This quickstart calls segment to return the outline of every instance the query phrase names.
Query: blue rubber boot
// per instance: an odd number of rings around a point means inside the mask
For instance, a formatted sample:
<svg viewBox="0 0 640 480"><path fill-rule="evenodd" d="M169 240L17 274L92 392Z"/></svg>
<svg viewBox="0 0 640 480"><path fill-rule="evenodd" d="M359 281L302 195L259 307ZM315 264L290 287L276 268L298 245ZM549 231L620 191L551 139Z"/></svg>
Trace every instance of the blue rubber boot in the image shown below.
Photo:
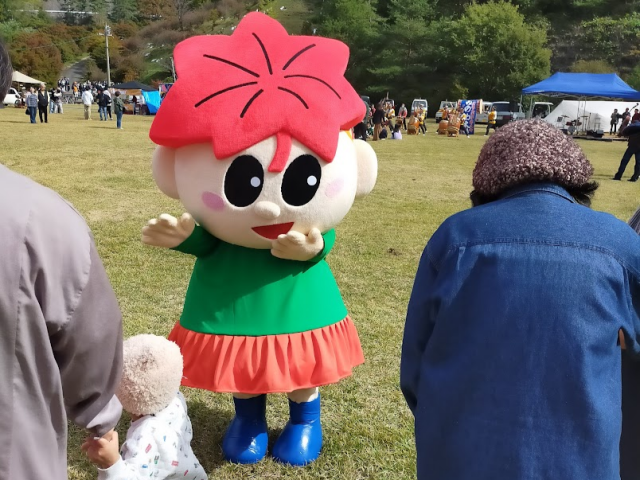
<svg viewBox="0 0 640 480"><path fill-rule="evenodd" d="M266 394L247 399L233 398L236 414L228 428L223 440L222 447L225 459L233 463L244 464L251 464L256 463L263 459L267 451L268 437L266 418Z"/></svg>
<svg viewBox="0 0 640 480"><path fill-rule="evenodd" d="M320 419L320 398L319 394L315 400L298 404L289 399L290 419L273 447L273 458L282 463L294 466L304 466L316 460L320 453L322 446L322 429Z"/></svg>

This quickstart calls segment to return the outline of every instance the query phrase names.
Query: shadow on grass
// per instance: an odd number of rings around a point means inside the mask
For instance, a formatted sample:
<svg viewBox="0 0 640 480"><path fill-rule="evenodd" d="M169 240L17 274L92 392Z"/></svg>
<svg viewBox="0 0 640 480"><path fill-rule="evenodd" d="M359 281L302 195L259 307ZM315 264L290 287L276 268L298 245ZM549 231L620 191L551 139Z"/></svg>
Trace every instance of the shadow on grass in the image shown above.
<svg viewBox="0 0 640 480"><path fill-rule="evenodd" d="M233 412L226 410L217 409L200 400L188 400L188 413L192 424L194 435L192 442L192 448L198 460L208 474L225 463L222 452L222 440L227 428L233 417Z"/></svg>
<svg viewBox="0 0 640 480"><path fill-rule="evenodd" d="M27 119L24 121L6 120L2 119L1 121L0 119L0 123L6 123L23 124L30 124L30 121ZM38 124L39 122L35 123Z"/></svg>
<svg viewBox="0 0 640 480"><path fill-rule="evenodd" d="M194 433L192 448L198 460L204 468L208 475L215 477L215 470L229 463L223 458L222 447L223 437L233 417L233 412L228 410L221 410L211 406L200 400L188 400L188 411ZM269 456L275 443L282 431L282 428L268 428L269 444L267 457Z"/></svg>

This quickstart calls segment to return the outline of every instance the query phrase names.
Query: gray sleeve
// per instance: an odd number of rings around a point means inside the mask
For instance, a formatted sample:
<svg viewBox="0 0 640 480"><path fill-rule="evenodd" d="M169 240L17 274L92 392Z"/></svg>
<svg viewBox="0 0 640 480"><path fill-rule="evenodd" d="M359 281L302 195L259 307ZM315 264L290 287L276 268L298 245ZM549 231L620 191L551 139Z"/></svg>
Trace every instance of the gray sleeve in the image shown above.
<svg viewBox="0 0 640 480"><path fill-rule="evenodd" d="M121 415L121 406L114 394L120 380L122 365L122 322L120 310L102 263L91 239L89 272L87 281L82 290L78 302L65 325L51 337L51 344L59 367L66 409L70 420L79 426L90 430L100 437L116 425Z"/></svg>

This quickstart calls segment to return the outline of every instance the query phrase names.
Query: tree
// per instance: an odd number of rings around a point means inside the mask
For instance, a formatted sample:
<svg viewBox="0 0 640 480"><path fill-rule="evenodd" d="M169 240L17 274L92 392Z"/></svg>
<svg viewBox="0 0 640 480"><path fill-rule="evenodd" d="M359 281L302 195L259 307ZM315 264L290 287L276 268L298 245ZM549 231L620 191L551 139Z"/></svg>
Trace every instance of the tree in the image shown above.
<svg viewBox="0 0 640 480"><path fill-rule="evenodd" d="M172 0L172 3L178 23L179 29L180 31L184 31L184 17L186 13L192 10L192 5L191 0Z"/></svg>
<svg viewBox="0 0 640 480"><path fill-rule="evenodd" d="M637 90L640 90L640 63L635 66L635 67L631 72L626 78L626 82L633 88Z"/></svg>
<svg viewBox="0 0 640 480"><path fill-rule="evenodd" d="M455 79L469 89L469 95L474 98L505 98L518 96L523 87L541 80L549 75L551 52L546 46L547 37L545 28L527 22L516 6L504 1L483 4L473 4L467 7L463 16L454 23L453 36L441 40L440 45L449 55L448 61L454 63Z"/></svg>
<svg viewBox="0 0 640 480"><path fill-rule="evenodd" d="M344 42L350 47L350 59L346 74L346 78L352 82L356 88L363 89L370 83L371 79L368 69L376 66L376 62L379 57L378 51L380 47L381 35L383 28L382 20L378 15L375 9L375 0L325 0L318 11L315 20L318 35L335 38Z"/></svg>
<svg viewBox="0 0 640 480"><path fill-rule="evenodd" d="M615 72L615 68L603 60L577 60L570 68L571 72L578 73L611 73Z"/></svg>
<svg viewBox="0 0 640 480"><path fill-rule="evenodd" d="M113 22L127 22L132 21L137 18L138 10L137 5L135 0L111 0L111 9L109 15L109 19Z"/></svg>
<svg viewBox="0 0 640 480"><path fill-rule="evenodd" d="M38 32L36 33L25 33L17 36L10 46L10 56L14 69L50 84L56 84L63 66L61 55L59 50L54 44L51 37L43 33Z"/></svg>

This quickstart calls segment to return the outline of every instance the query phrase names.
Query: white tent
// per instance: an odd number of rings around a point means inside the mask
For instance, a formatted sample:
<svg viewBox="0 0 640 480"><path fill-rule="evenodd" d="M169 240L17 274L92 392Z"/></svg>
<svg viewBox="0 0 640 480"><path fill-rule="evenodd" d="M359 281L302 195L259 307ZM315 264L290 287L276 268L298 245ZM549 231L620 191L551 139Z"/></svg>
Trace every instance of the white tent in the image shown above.
<svg viewBox="0 0 640 480"><path fill-rule="evenodd" d="M566 123L578 119L581 124L576 129L581 132L602 130L608 133L610 126L611 115L616 108L622 114L628 107L633 115L633 109L639 107L638 102L604 101L580 101L564 100L543 120L559 128L566 128Z"/></svg>
<svg viewBox="0 0 640 480"><path fill-rule="evenodd" d="M26 84L38 84L43 83L40 81L28 76L17 71L13 71L12 77L12 81L15 82Z"/></svg>

